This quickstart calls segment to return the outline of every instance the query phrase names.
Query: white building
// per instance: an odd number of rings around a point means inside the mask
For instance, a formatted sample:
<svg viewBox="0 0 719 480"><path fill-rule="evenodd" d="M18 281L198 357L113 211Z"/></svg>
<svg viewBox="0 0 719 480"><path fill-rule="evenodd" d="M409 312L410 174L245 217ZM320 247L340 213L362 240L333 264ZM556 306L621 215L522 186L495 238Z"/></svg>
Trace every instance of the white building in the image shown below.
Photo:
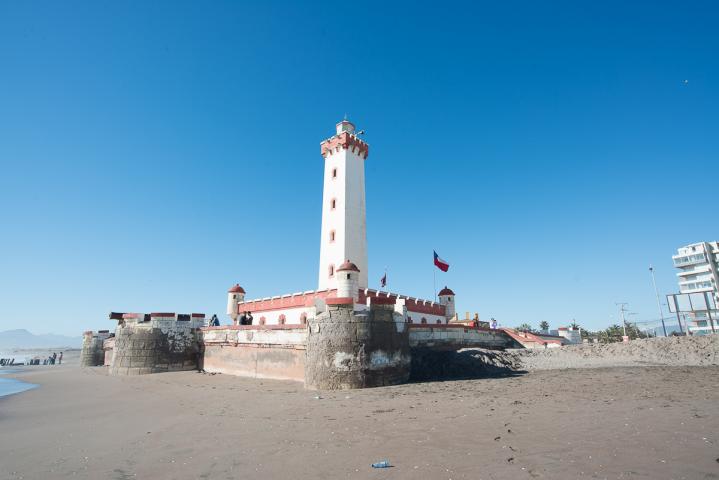
<svg viewBox="0 0 719 480"><path fill-rule="evenodd" d="M713 298L715 305L719 303L719 293L718 289L719 281L719 246L718 241L712 242L700 242L679 248L677 254L672 257L674 266L680 270L677 274L680 293L685 294L693 294L707 292ZM690 315L688 328L695 334L704 334L711 333L711 327L707 312L697 312ZM711 310L711 315L716 329L719 310Z"/></svg>
<svg viewBox="0 0 719 480"><path fill-rule="evenodd" d="M355 126L345 119L336 125L336 134L321 143L321 153L324 158L324 180L318 289L337 289L337 280L336 269L349 258L359 269L359 288L366 289L368 284L364 162L369 152L369 146L355 134Z"/></svg>
<svg viewBox="0 0 719 480"><path fill-rule="evenodd" d="M364 164L369 152L369 147L355 131L355 125L346 120L336 123L336 131L334 135L320 144L320 152L324 159L324 175L318 289L255 299L247 299L245 290L238 284L228 290L227 313L236 325L243 312L252 312L253 325L264 325L276 328L291 327L305 324L329 304L346 301L354 303L355 310L365 310L370 303L401 305L405 323L419 324L446 325L455 314L455 293L446 287L440 291L438 302L368 288L365 192L365 173Z"/></svg>
<svg viewBox="0 0 719 480"><path fill-rule="evenodd" d="M582 344L581 329L570 326L568 327L559 327L557 331L557 335L566 339L569 343L574 344Z"/></svg>

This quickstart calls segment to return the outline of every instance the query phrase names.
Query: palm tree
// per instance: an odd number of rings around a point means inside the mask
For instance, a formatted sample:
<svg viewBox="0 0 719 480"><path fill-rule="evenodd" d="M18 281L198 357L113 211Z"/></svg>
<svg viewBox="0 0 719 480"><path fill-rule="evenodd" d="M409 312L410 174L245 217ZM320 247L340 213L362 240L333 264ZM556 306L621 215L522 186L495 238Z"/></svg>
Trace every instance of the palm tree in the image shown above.
<svg viewBox="0 0 719 480"><path fill-rule="evenodd" d="M541 323L540 321L539 327L541 331L546 332L549 330L549 323L546 321L542 321Z"/></svg>
<svg viewBox="0 0 719 480"><path fill-rule="evenodd" d="M523 323L516 328L518 329L516 330L532 332L532 328L531 325L525 322L526 323Z"/></svg>

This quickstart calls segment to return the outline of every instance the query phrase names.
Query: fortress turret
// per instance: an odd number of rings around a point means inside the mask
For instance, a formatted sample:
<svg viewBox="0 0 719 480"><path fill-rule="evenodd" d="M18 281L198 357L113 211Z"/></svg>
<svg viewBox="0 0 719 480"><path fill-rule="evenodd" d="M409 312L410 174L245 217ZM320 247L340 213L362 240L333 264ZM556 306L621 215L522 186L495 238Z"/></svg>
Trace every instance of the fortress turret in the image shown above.
<svg viewBox="0 0 719 480"><path fill-rule="evenodd" d="M448 321L455 316L455 293L446 286L438 293L439 299L439 303L445 306L445 314Z"/></svg>
<svg viewBox="0 0 719 480"><path fill-rule="evenodd" d="M244 301L246 291L238 284L236 284L228 290L227 315L232 318L233 324L237 324L237 320L239 315L238 308L238 302Z"/></svg>
<svg viewBox="0 0 719 480"><path fill-rule="evenodd" d="M358 267L348 259L336 270L337 280L337 297L342 298L347 298L351 297L355 302L358 301L359 295L359 277L360 271Z"/></svg>

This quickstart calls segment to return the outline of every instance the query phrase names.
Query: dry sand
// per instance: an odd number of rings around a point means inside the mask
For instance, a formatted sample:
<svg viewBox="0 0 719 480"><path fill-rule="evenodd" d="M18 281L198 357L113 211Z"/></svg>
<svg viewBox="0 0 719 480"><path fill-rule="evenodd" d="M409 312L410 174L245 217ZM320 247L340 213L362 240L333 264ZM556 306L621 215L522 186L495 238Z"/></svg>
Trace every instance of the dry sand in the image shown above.
<svg viewBox="0 0 719 480"><path fill-rule="evenodd" d="M719 367L652 367L541 371L496 378L410 384L402 386L339 392L306 392L300 384L185 372L132 377L108 377L102 367L87 369L65 365L57 367L34 367L17 376L42 387L0 400L0 479L105 479L157 478L178 479L273 479L404 478L435 479L610 478L685 479L719 478ZM369 463L387 458L395 467L374 471Z"/></svg>

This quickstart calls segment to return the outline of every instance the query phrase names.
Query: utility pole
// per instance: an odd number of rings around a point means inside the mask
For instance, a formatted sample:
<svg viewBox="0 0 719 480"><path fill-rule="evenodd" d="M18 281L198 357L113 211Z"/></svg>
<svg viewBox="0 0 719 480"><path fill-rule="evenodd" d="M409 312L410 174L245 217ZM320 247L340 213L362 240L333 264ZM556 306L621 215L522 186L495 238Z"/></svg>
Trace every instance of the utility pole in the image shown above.
<svg viewBox="0 0 719 480"><path fill-rule="evenodd" d="M626 337L626 323L624 313L626 310L625 306L629 304L626 302L615 302L615 305L620 306L620 313L622 321L623 332L623 336Z"/></svg>
<svg viewBox="0 0 719 480"><path fill-rule="evenodd" d="M662 325L665 338L667 336L665 322L663 316L663 312L661 306L660 298L658 292L655 280L654 269L650 263L649 269L651 273L653 285L654 287L659 311Z"/></svg>
<svg viewBox="0 0 719 480"><path fill-rule="evenodd" d="M711 326L712 334L716 333L714 322L711 313L711 305L709 301L709 297L708 292L704 292L705 306L706 304L708 318Z"/></svg>

